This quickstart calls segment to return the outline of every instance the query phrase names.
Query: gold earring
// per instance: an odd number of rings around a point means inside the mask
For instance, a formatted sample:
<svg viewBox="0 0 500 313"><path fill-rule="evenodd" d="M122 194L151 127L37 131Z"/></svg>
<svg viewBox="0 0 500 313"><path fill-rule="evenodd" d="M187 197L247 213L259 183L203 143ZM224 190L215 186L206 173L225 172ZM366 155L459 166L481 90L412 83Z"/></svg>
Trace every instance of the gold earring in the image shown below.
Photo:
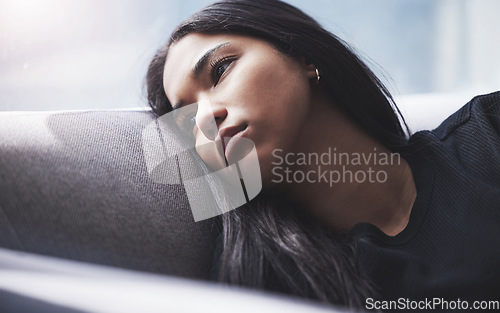
<svg viewBox="0 0 500 313"><path fill-rule="evenodd" d="M320 80L320 76L319 71L316 67L315 71L316 73L316 79L317 77L316 84L317 86Z"/></svg>

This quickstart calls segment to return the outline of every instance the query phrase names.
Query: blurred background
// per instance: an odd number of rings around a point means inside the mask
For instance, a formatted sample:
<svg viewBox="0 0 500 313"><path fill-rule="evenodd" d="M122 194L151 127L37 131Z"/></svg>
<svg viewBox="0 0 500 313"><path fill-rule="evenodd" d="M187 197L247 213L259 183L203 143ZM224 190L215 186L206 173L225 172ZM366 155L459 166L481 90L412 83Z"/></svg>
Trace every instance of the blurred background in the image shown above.
<svg viewBox="0 0 500 313"><path fill-rule="evenodd" d="M143 87L143 82L148 63L159 46L164 43L175 26L185 18L213 1L204 0L0 0L0 110L35 110L102 109L147 107ZM325 27L354 46L395 95L416 102L429 97L439 98L448 95L472 95L500 89L500 1L490 0L287 0L315 18Z"/></svg>

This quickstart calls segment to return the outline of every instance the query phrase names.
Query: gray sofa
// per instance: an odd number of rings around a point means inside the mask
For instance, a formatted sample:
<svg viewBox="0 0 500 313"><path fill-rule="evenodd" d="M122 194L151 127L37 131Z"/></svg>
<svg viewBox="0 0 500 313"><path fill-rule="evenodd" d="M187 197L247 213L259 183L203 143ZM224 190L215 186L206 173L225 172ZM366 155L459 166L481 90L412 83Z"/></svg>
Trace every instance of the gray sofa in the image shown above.
<svg viewBox="0 0 500 313"><path fill-rule="evenodd" d="M184 188L179 184L168 185L154 182L148 174L142 146L142 133L144 128L155 119L150 112L142 110L113 110L107 111L27 112L0 112L0 247L43 255L122 268L196 279L209 279L214 247L219 228L214 218L194 223Z"/></svg>

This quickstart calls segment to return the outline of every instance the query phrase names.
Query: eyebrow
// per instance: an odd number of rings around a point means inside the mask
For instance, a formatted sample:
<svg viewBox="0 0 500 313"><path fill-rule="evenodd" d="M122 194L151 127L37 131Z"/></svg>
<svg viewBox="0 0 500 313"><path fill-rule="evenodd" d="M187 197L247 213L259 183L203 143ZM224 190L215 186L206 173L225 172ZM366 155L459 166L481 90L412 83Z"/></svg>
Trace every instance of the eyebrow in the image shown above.
<svg viewBox="0 0 500 313"><path fill-rule="evenodd" d="M225 42L221 44L220 44L213 48L212 48L205 52L205 53L197 62L193 68L192 72L194 77L198 77L208 61L217 50L231 43L229 42Z"/></svg>

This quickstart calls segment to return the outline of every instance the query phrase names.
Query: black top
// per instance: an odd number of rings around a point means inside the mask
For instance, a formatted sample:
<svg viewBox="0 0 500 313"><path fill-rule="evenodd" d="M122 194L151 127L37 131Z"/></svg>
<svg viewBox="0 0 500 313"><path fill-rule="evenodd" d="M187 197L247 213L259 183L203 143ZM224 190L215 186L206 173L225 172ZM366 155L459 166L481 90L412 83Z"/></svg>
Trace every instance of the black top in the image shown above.
<svg viewBox="0 0 500 313"><path fill-rule="evenodd" d="M466 302L470 309L475 301L500 300L500 91L484 96L477 97L447 119L435 130L418 132L410 138L409 152L405 157L412 169L417 190L417 197L412 210L408 226L399 234L393 237L388 236L371 224L357 224L350 233L370 239L362 240L359 247L362 261L378 289L381 297L375 300L393 300L401 302L426 300L431 301L456 301L448 304L448 308L458 304L458 300ZM446 305L437 305L435 309L447 309ZM376 305L385 305L381 301Z"/></svg>

